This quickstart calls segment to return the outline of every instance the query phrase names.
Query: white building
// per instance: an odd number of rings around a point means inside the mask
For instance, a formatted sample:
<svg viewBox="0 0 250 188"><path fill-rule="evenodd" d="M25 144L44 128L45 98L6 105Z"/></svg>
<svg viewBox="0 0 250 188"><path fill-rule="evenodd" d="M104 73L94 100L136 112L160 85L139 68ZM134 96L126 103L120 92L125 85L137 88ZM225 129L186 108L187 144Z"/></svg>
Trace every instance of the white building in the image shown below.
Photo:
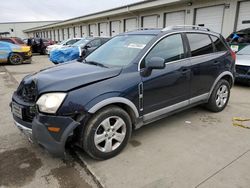
<svg viewBox="0 0 250 188"><path fill-rule="evenodd" d="M58 21L39 21L34 22L10 22L0 23L0 33L10 33L2 36L12 37L27 38L27 34L23 32L23 30L27 30L25 29L41 26L46 24L50 24L58 22Z"/></svg>
<svg viewBox="0 0 250 188"><path fill-rule="evenodd" d="M33 36L37 35L50 38L56 41L60 41L67 38L87 36L113 36L119 33L136 29L137 28L154 28L156 27L161 28L172 25L196 25L203 26L220 33L225 36L229 35L233 31L245 28L250 28L250 1L234 0L149 0L130 5L83 16L59 22L25 30L28 35Z"/></svg>

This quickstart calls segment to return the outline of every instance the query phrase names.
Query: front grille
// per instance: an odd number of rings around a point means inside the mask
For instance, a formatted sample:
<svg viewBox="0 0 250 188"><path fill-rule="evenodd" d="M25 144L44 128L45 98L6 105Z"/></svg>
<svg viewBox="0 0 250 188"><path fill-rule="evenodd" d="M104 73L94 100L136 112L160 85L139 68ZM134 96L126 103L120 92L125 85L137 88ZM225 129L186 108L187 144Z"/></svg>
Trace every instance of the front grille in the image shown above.
<svg viewBox="0 0 250 188"><path fill-rule="evenodd" d="M250 70L250 67L248 66L236 65L236 72L239 74L244 74L244 75L248 73L250 73L249 68Z"/></svg>
<svg viewBox="0 0 250 188"><path fill-rule="evenodd" d="M37 90L36 85L34 81L30 82L32 83L26 84L23 82L21 82L17 90L17 95L22 98L25 102L35 102L37 98Z"/></svg>

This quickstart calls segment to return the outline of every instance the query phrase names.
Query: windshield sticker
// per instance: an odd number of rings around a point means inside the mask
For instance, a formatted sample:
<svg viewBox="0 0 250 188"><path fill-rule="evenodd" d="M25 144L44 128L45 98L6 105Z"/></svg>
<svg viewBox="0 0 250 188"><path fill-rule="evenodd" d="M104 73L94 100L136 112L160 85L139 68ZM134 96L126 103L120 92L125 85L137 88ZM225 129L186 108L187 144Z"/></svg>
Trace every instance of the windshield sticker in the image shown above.
<svg viewBox="0 0 250 188"><path fill-rule="evenodd" d="M129 48L133 48L142 49L147 45L143 44L130 43L127 47Z"/></svg>

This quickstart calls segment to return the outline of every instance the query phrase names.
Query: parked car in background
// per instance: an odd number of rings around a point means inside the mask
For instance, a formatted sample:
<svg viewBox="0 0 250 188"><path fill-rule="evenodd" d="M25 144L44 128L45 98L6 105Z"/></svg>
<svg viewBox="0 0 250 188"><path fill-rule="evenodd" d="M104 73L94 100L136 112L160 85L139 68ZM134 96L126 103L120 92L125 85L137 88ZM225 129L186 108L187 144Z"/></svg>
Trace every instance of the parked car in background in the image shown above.
<svg viewBox="0 0 250 188"><path fill-rule="evenodd" d="M84 38L80 40L74 44L69 47L63 47L59 49L54 49L52 52L51 50L50 58L50 62L51 60L54 64L63 63L69 61L74 60L80 57L83 58L85 57L92 52L97 48L109 40L109 38L95 37L87 37L89 38Z"/></svg>
<svg viewBox="0 0 250 188"><path fill-rule="evenodd" d="M25 77L13 95L11 104L13 116L16 126L32 138L34 142L39 144L55 155L64 156L65 144L69 139L82 148L94 159L108 159L120 153L128 143L132 130L170 115L197 105L204 104L210 110L214 112L220 112L226 107L230 96L230 90L234 82L235 56L221 35L196 26L186 26L151 30L141 30L117 35L87 56L83 62L66 63L60 66L55 66Z"/></svg>
<svg viewBox="0 0 250 188"><path fill-rule="evenodd" d="M227 39L226 39L229 44L231 48L234 52L237 52L246 46L250 44L250 28L246 28L248 29L243 29L236 32L234 32L227 37Z"/></svg>
<svg viewBox="0 0 250 188"><path fill-rule="evenodd" d="M30 38L28 39L27 40L27 45L31 46L32 52L35 53L41 53L39 54L44 55L46 54L46 50L47 46L52 45L55 43L52 40L43 38Z"/></svg>
<svg viewBox="0 0 250 188"><path fill-rule="evenodd" d="M239 82L243 82L249 84L250 84L250 45L246 46L242 49L236 54L236 81Z"/></svg>
<svg viewBox="0 0 250 188"><path fill-rule="evenodd" d="M15 65L16 65L24 63L30 63L31 61L32 54L31 50L29 46L18 45L7 42L4 42L0 41L0 63L9 63Z"/></svg>
<svg viewBox="0 0 250 188"><path fill-rule="evenodd" d="M68 39L61 42L57 44L47 46L46 50L46 54L48 54L49 56L50 52L51 51L55 49L59 49L63 47L68 47L74 44L83 38L71 38L73 39Z"/></svg>
<svg viewBox="0 0 250 188"><path fill-rule="evenodd" d="M26 43L24 41L17 37L0 37L0 41L4 42L8 42L13 44L22 45L26 45Z"/></svg>

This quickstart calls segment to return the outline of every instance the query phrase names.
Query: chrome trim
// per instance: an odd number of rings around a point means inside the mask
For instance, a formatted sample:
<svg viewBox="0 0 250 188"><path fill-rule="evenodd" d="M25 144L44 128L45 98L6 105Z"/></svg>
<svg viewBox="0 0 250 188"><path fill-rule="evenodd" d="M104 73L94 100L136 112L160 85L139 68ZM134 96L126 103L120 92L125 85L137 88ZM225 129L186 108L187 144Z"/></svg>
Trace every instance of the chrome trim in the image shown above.
<svg viewBox="0 0 250 188"><path fill-rule="evenodd" d="M143 120L145 121L150 120L161 115L165 114L178 109L186 106L189 104L189 100L185 100L185 101L175 104L174 105L163 108L149 113L143 116Z"/></svg>
<svg viewBox="0 0 250 188"><path fill-rule="evenodd" d="M196 103L197 102L203 101L204 100L208 100L209 98L209 93L207 93L191 98L189 103L192 104Z"/></svg>
<svg viewBox="0 0 250 188"><path fill-rule="evenodd" d="M26 135L30 137L32 134L32 129L26 127L15 121L14 122L15 126L22 132Z"/></svg>
<svg viewBox="0 0 250 188"><path fill-rule="evenodd" d="M199 33L208 34L216 36L216 33L212 33L208 31L202 30L191 30L189 31L177 31L171 32L166 34L161 37L151 45L151 46L142 57L139 62L138 65L138 70L140 73L141 68L140 70L140 67L142 61L152 48L161 40L166 37L170 35L176 34L189 33ZM183 59L188 59L191 57L186 57L188 58L184 58L180 60L176 60L178 61L185 60ZM171 63L173 62L168 62L168 64ZM200 56L195 56L198 57ZM215 53L217 53L216 51Z"/></svg>
<svg viewBox="0 0 250 188"><path fill-rule="evenodd" d="M138 119L139 115L139 114L137 109L133 102L132 102L129 100L125 98L121 97L111 97L113 98L109 98L102 101L96 104L87 111L90 113L94 113L103 107L108 105L111 104L118 103L122 103L127 105L132 109Z"/></svg>
<svg viewBox="0 0 250 188"><path fill-rule="evenodd" d="M143 82L141 82L140 84L139 82L138 89L139 93L138 91L139 97L139 107L140 111L143 111Z"/></svg>
<svg viewBox="0 0 250 188"><path fill-rule="evenodd" d="M205 94L200 95L184 101L167 107L151 112L143 116L143 120L145 121L150 120L154 118L162 115L179 109L187 106L204 100L208 100L209 98L209 93L205 93Z"/></svg>
<svg viewBox="0 0 250 188"><path fill-rule="evenodd" d="M234 78L233 74L229 71L225 71L221 73L216 79L211 88L209 93L209 97L210 97L214 89L214 88L220 79L224 76L228 75L232 78L233 84L234 82Z"/></svg>

